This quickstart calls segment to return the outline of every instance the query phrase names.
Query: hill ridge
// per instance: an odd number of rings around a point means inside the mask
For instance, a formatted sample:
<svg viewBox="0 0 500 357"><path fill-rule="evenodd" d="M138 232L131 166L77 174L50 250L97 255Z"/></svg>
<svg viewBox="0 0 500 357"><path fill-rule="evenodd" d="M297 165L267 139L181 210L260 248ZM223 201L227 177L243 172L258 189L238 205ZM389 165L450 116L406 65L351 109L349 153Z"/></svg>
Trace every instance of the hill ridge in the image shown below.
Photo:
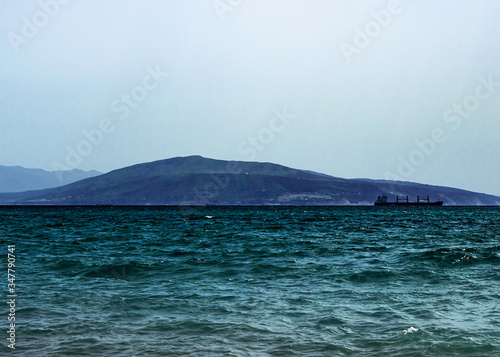
<svg viewBox="0 0 500 357"><path fill-rule="evenodd" d="M20 165L10 166L0 165L0 192L5 193L19 192L64 186L64 185L78 181L90 177L94 177L100 175L101 173L94 170L88 171L84 171L76 169L65 171L48 171L37 168L26 168Z"/></svg>
<svg viewBox="0 0 500 357"><path fill-rule="evenodd" d="M346 179L271 163L220 160L191 155L192 156L170 158L124 167L99 176L89 178L60 187L14 194L0 194L0 204L89 205L280 205L361 205L372 204L379 194L393 197L397 195L414 197L431 195L431 199L439 199L450 205L500 205L500 197L447 187L405 182L362 179Z"/></svg>

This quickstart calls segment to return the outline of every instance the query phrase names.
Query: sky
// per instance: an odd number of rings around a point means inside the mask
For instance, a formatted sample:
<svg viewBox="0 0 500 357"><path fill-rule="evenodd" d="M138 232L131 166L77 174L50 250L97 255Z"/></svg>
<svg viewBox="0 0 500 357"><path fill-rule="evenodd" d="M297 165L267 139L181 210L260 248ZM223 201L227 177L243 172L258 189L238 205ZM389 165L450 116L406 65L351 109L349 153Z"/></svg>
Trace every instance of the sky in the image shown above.
<svg viewBox="0 0 500 357"><path fill-rule="evenodd" d="M0 0L0 165L56 170L74 168L106 172L129 165L180 156L199 155L215 159L270 162L347 178L392 179L461 188L500 196L500 45L500 2L493 0L471 1L323 0Z"/></svg>

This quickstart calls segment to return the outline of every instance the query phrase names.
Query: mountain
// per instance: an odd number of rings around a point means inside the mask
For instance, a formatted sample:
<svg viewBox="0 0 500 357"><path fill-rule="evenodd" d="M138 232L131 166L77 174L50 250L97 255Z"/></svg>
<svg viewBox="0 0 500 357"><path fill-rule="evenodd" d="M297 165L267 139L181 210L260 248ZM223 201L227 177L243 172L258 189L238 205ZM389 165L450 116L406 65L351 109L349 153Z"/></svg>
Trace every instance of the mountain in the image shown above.
<svg viewBox="0 0 500 357"><path fill-rule="evenodd" d="M100 175L101 173L94 171L82 171L77 169L65 171L57 171L51 172L39 169L30 169L19 166L0 166L0 192L21 192L31 190L37 190L56 187L66 185L83 179Z"/></svg>
<svg viewBox="0 0 500 357"><path fill-rule="evenodd" d="M57 188L19 193L0 194L0 204L97 205L273 205L372 205L378 195L386 195L392 200L397 195L416 199L416 195L425 196L430 195L432 200L442 199L447 205L500 205L500 197L451 188L396 181L382 181L363 179L344 179L269 163L226 161L209 159L198 156L174 158L131 166Z"/></svg>

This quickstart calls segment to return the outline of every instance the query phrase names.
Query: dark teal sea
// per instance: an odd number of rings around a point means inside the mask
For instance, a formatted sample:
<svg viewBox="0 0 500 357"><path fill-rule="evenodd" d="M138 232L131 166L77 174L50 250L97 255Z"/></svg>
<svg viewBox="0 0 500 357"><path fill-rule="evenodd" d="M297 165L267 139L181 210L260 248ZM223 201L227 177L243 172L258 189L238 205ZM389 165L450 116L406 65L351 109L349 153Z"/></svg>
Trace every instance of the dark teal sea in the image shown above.
<svg viewBox="0 0 500 357"><path fill-rule="evenodd" d="M0 355L43 356L500 356L500 208L378 208L374 207L298 208L115 208L111 207L51 208L0 208L0 268L4 276L0 289L4 302L0 312L2 324ZM15 245L15 351L8 346L8 244Z"/></svg>

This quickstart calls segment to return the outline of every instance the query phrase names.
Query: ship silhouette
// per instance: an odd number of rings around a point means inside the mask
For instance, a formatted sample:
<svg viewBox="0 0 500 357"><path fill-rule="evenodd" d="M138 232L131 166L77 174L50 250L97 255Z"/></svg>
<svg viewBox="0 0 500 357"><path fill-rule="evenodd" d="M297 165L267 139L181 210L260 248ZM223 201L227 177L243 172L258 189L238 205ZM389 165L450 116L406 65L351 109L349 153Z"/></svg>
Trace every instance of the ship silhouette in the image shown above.
<svg viewBox="0 0 500 357"><path fill-rule="evenodd" d="M413 202L409 201L409 196L406 196L406 198L400 198L398 195L395 202L389 202L387 196L378 196L377 200L374 203L375 206L442 206L444 201L439 201L431 202L429 196L425 198L420 198L420 196L417 196L417 201Z"/></svg>

